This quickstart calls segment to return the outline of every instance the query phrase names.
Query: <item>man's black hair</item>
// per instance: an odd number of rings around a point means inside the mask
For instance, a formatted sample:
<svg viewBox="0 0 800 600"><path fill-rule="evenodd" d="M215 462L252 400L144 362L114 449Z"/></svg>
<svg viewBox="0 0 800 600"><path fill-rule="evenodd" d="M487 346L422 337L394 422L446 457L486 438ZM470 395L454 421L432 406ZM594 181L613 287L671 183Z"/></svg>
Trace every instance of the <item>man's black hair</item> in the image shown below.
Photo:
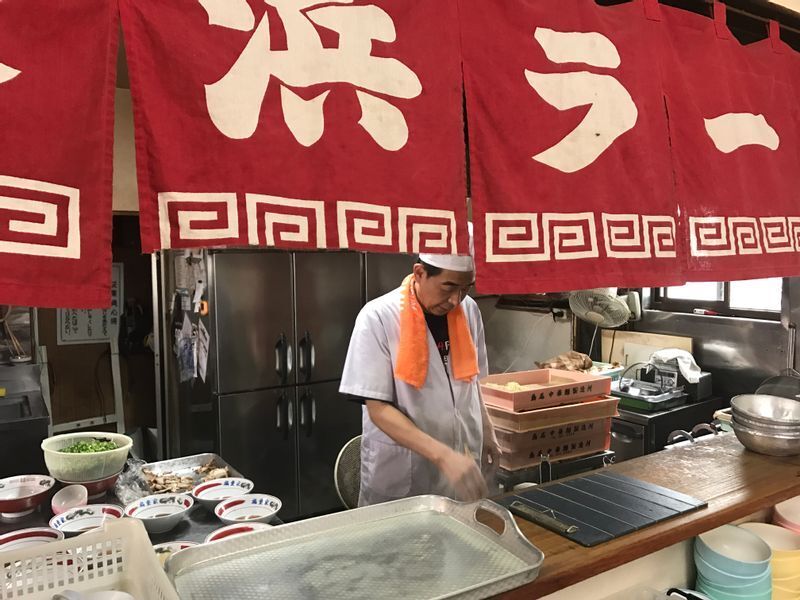
<svg viewBox="0 0 800 600"><path fill-rule="evenodd" d="M443 271L443 269L429 264L418 258L417 263L421 264L428 275L428 276L433 277L440 275Z"/></svg>

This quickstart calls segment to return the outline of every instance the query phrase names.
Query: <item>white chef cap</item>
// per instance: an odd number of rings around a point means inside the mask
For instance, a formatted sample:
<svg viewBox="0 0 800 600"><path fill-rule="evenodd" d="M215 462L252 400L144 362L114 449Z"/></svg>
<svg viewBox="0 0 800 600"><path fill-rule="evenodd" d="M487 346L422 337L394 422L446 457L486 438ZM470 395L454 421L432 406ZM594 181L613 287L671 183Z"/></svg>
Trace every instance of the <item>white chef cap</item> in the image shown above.
<svg viewBox="0 0 800 600"><path fill-rule="evenodd" d="M432 266L447 270L459 272L474 272L475 268L473 257L474 257L473 224L468 221L469 247L469 255L426 254L419 254L420 261Z"/></svg>

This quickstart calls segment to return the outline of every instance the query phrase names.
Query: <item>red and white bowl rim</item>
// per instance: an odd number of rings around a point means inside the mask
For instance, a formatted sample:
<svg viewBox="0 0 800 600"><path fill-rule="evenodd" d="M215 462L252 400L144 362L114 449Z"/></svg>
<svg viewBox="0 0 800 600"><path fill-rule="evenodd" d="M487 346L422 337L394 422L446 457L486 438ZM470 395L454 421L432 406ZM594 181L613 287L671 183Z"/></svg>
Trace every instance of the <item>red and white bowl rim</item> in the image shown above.
<svg viewBox="0 0 800 600"><path fill-rule="evenodd" d="M12 485L17 484L17 487L23 487L19 484L29 483L33 491L25 496L16 496L12 498L3 498L1 490L0 493L0 502L22 500L34 497L50 490L55 485L55 479L49 476L43 475L21 475L0 479L0 490ZM8 489L16 489L12 487Z"/></svg>
<svg viewBox="0 0 800 600"><path fill-rule="evenodd" d="M123 517L124 513L122 508L116 505L106 504L92 504L84 506L76 507L68 510L52 518L49 523L50 527L62 531L66 531L70 533L82 531L69 528L65 529L65 525L83 520L101 515L109 519L118 519ZM79 511L88 511L92 513L69 518L69 516Z"/></svg>
<svg viewBox="0 0 800 600"><path fill-rule="evenodd" d="M198 500L211 500L222 501L230 497L251 493L254 487L253 481L243 478L223 478L213 480L199 484L193 489L191 495ZM209 491L213 490L216 491L221 488L233 492L227 496L218 498L210 498L206 497ZM225 481L234 481L239 483L239 485L225 485Z"/></svg>
<svg viewBox="0 0 800 600"><path fill-rule="evenodd" d="M18 545L25 540L39 539L43 543L59 541L64 540L64 534L62 531L48 527L34 527L13 531L0 536L0 551L6 551Z"/></svg>
<svg viewBox="0 0 800 600"><path fill-rule="evenodd" d="M204 543L208 543L220 541L228 538L246 534L261 530L269 529L272 526L262 523L254 522L252 523L246 523L229 525L216 530L209 534L205 539Z"/></svg>
<svg viewBox="0 0 800 600"><path fill-rule="evenodd" d="M223 500L217 505L214 511L217 517L225 519L234 509L245 508L241 505L247 504L246 508L262 514L257 518L264 518L276 515L282 507L282 503L280 499L269 494L245 494ZM268 505L251 503L251 500L256 498L263 499L275 505L274 507Z"/></svg>
<svg viewBox="0 0 800 600"><path fill-rule="evenodd" d="M194 500L189 494L165 494L161 495L153 495L144 497L129 504L125 507L124 512L125 516L145 520L162 518L185 512L191 509L194 504ZM169 504L180 508L168 515L152 516L148 516L136 514L159 505L155 503L151 504L147 504L148 501L153 501L167 498L173 499L173 502L160 504L163 506Z"/></svg>

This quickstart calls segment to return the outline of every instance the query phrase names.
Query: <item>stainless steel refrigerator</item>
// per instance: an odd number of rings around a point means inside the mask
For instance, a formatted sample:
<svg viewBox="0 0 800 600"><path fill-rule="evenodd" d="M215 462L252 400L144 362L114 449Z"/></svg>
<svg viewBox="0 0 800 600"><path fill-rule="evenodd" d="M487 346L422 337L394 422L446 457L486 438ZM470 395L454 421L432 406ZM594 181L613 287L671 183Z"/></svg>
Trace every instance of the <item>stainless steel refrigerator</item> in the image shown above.
<svg viewBox="0 0 800 600"><path fill-rule="evenodd" d="M339 382L354 322L365 298L363 255L347 252L302 253L255 251L210 251L206 259L209 313L201 319L211 335L206 383L198 378L191 383L175 384L167 408L169 430L176 431L179 442L170 444L170 453L215 451L254 482L256 491L274 494L284 502L280 515L284 519L304 517L341 508L334 486L334 466L340 448L361 430L361 407L338 394Z"/></svg>

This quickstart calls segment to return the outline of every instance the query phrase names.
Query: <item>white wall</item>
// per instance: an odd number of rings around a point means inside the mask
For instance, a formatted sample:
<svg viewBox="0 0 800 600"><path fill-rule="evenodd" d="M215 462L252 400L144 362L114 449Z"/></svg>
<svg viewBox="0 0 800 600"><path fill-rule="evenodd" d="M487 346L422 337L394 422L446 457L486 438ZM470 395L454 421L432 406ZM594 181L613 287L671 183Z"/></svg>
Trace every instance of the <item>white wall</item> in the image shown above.
<svg viewBox="0 0 800 600"><path fill-rule="evenodd" d="M495 308L496 298L490 297L477 299L484 321L490 373L496 373L534 369L536 361L542 361L570 350L572 333L571 319L560 319L555 322L550 314Z"/></svg>

